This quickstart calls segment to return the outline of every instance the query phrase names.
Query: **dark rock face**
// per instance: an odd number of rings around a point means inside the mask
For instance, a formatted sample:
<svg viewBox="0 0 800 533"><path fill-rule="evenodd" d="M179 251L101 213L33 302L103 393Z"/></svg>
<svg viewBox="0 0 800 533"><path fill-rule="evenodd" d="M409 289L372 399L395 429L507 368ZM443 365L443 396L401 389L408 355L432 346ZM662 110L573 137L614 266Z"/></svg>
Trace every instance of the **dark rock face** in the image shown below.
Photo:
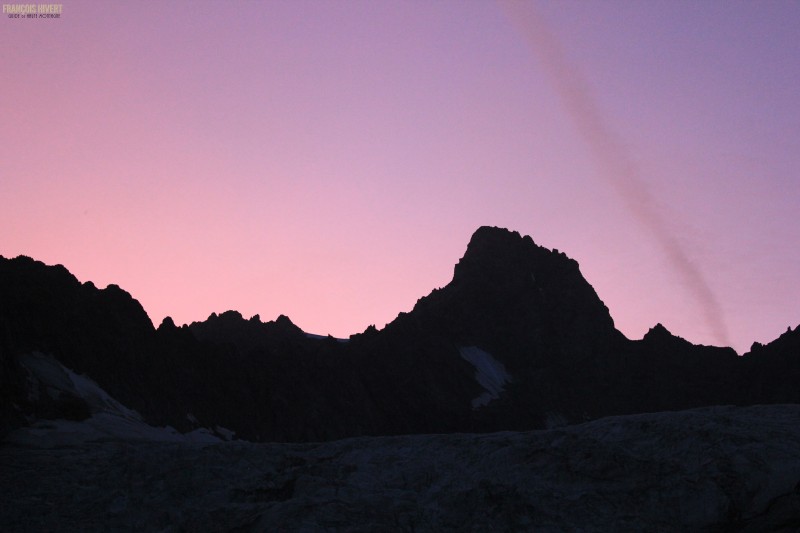
<svg viewBox="0 0 800 533"><path fill-rule="evenodd" d="M305 334L300 328L293 324L289 318L283 315L279 316L275 321L263 323L257 315L245 321L241 314L235 311L227 311L219 315L213 314L204 322L194 322L189 327L196 338L202 341L208 341L219 344L230 343L240 352L246 354L254 351L271 349L276 352L295 350L295 344L303 344L306 338Z"/></svg>
<svg viewBox="0 0 800 533"><path fill-rule="evenodd" d="M465 254L456 266L453 281L445 287L420 300L410 315L402 318L462 346L477 346L492 354L505 365L513 379L506 397L488 406L480 427L526 429L531 426L518 426L522 420L535 420L542 425L550 412L573 419L581 419L591 415L586 410L584 396L597 393L597 374L615 347L626 340L615 328L607 308L580 273L578 264L561 253L537 246L531 239L503 229L483 227L474 234ZM385 329L392 331L393 323Z"/></svg>
<svg viewBox="0 0 800 533"><path fill-rule="evenodd" d="M473 237L464 256L456 266L453 281L444 288L420 300L411 315L427 329L446 335L464 344L475 344L499 350L521 344L525 345L525 359L541 357L559 358L555 352L588 358L595 350L604 348L618 335L606 307L580 273L578 263L559 253L539 247L528 237L495 228L480 228Z"/></svg>
<svg viewBox="0 0 800 533"><path fill-rule="evenodd" d="M136 360L138 355L145 352L154 332L151 322L139 303L126 292L113 284L100 291L91 283L80 284L62 265L47 266L30 258L22 256L12 260L0 259L0 365L3 371L0 380L2 384L2 425L6 430L23 422L26 416L50 407L33 405L28 397L28 375L19 365L18 356L37 351L54 355L68 368L97 377L104 387L115 391L121 401L135 402L141 392L142 383L137 380Z"/></svg>
<svg viewBox="0 0 800 533"><path fill-rule="evenodd" d="M229 311L180 328L168 317L156 330L138 302L116 285L100 290L90 283L80 284L63 266L50 267L29 258L0 259L0 427L4 431L24 424L43 410L29 399L30 379L18 358L35 351L55 356L65 367L89 376L121 403L140 412L148 422L187 431L199 427L228 427L241 438L256 440L326 440L350 436L530 429L586 420L608 415L680 409L707 405L800 402L800 327L739 358L732 349L692 345L657 324L641 341L630 341L616 330L608 310L581 273L577 262L560 253L537 246L532 239L503 229L484 227L475 232L448 285L420 299L410 313L402 313L381 331L371 327L347 341L310 337L283 315L270 323ZM62 408L80 417L80 406L65 397Z"/></svg>
<svg viewBox="0 0 800 533"><path fill-rule="evenodd" d="M752 403L800 403L800 387L796 386L800 381L800 325L793 329L789 328L777 339L766 345L754 344L749 352L742 357L743 369L740 384L741 390L746 391L747 395L743 402Z"/></svg>

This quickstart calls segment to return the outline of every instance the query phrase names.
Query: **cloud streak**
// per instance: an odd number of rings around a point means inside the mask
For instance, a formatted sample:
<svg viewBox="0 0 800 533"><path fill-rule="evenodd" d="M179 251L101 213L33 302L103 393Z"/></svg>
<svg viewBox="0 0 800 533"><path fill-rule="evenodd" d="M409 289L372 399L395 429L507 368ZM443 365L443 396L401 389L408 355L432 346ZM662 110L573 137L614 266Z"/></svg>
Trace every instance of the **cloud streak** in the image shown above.
<svg viewBox="0 0 800 533"><path fill-rule="evenodd" d="M654 199L641 178L641 174L617 136L609 126L601 114L590 89L578 68L567 59L558 40L535 10L531 3L511 0L499 0L501 4L537 56L575 126L594 157L600 177L613 189L633 217L651 236L664 253L671 268L677 275L685 289L690 293L699 305L706 323L720 344L729 345L728 332L718 300L704 276L692 261L668 226L660 212Z"/></svg>

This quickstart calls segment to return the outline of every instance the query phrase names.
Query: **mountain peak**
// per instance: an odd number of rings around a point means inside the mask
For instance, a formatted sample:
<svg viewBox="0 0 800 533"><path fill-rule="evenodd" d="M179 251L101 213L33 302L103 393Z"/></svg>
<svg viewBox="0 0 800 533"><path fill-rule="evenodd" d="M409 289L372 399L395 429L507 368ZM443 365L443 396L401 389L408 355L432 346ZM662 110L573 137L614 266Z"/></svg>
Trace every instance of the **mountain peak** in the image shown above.
<svg viewBox="0 0 800 533"><path fill-rule="evenodd" d="M522 236L519 232L497 227L483 226L474 232L464 255L456 266L454 273L454 282L459 282L480 280L503 284L523 282L527 285L534 283L542 270L568 272L578 272L578 263L556 250L550 250L536 244L530 236Z"/></svg>
<svg viewBox="0 0 800 533"><path fill-rule="evenodd" d="M276 325L283 327L296 328L296 326L287 315L280 314L275 321Z"/></svg>
<svg viewBox="0 0 800 533"><path fill-rule="evenodd" d="M675 336L664 326L660 323L658 323L647 331L644 337L647 338L671 338Z"/></svg>
<svg viewBox="0 0 800 533"><path fill-rule="evenodd" d="M506 250L512 250L527 246L537 246L530 236L523 236L518 232L504 228L489 226L480 226L473 234L467 248L467 255L473 254L483 254Z"/></svg>
<svg viewBox="0 0 800 533"><path fill-rule="evenodd" d="M562 253L539 246L528 236L502 228L483 226L475 231L464 254L455 267L452 281L446 286L419 300L410 315L400 317L387 327L390 331L419 327L426 331L444 332L465 345L474 345L490 352L499 352L509 348L512 338L519 340L512 350L522 359L533 353L544 354L553 352L552 345L558 344L561 354L598 351L617 334L608 310L579 270L578 263Z"/></svg>
<svg viewBox="0 0 800 533"><path fill-rule="evenodd" d="M496 240L501 239L518 240L523 238L519 232L496 226L481 226L472 235L470 243L482 240Z"/></svg>

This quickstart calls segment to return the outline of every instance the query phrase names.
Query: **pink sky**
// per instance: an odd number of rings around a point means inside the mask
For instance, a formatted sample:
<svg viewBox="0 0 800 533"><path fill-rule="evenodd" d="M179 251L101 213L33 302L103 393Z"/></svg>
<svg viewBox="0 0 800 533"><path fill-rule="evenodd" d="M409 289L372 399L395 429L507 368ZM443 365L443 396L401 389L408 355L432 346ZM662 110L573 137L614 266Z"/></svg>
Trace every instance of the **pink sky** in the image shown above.
<svg viewBox="0 0 800 533"><path fill-rule="evenodd" d="M391 320L433 289L446 284L473 231L480 225L506 226L575 258L625 335L638 339L656 322L695 343L721 343L700 302L628 200L620 196L543 63L528 20L512 6L489 1L385 2L330 1L121 3L65 1L60 20L0 20L0 254L9 258L23 253L50 264L61 263L81 280L121 285L140 301L156 325L167 315L184 324L230 308L268 321L284 313L307 332L345 336ZM531 4L561 47L570 67L584 79L588 98L653 202L647 203L715 297L731 343L740 353L800 323L800 42L800 2L580 2L560 1Z"/></svg>

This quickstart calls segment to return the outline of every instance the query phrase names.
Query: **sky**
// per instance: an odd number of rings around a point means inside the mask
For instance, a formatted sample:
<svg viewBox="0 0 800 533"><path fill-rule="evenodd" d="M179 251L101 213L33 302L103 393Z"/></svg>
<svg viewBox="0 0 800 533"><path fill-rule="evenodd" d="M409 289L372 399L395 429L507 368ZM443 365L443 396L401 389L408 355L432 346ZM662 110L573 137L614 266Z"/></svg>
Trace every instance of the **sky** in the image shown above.
<svg viewBox="0 0 800 533"><path fill-rule="evenodd" d="M380 328L433 289L447 285L472 233L481 225L507 227L574 258L626 337L639 339L656 323L695 343L733 346L740 354L800 324L800 42L800 1L680 1L373 1L89 2L64 0L60 19L0 18L0 256L28 255L49 264L64 264L80 281L120 285L141 303L156 326L166 315L183 325L231 309L268 321L283 313L307 332L345 337L374 324Z"/></svg>

